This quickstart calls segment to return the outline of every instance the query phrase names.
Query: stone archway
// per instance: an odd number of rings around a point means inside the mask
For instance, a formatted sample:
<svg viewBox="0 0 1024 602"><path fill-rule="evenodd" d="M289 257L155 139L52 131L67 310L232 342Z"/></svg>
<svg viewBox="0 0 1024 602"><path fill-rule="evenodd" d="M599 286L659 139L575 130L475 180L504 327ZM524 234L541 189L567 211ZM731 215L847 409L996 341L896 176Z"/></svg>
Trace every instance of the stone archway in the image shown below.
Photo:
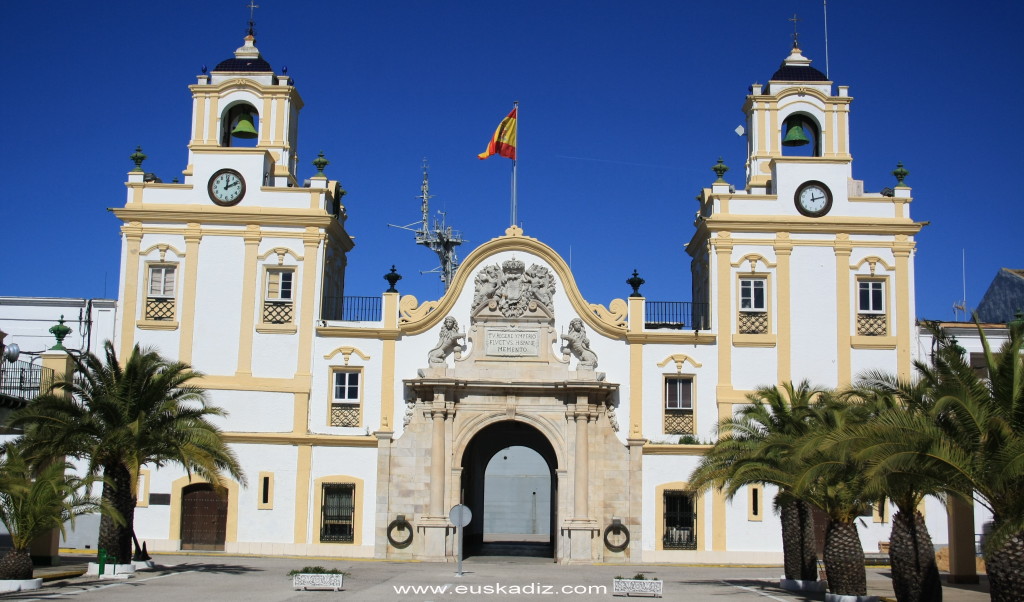
<svg viewBox="0 0 1024 602"><path fill-rule="evenodd" d="M498 555L555 557L558 497L556 473L558 462L555 451L545 435L529 424L514 420L503 420L489 425L479 430L467 445L462 456L460 498L473 512L473 520L465 531L467 555ZM520 527L513 533L504 533L493 525L505 524L515 526L518 522L514 510L500 503L502 496L515 496L522 493L507 489L494 491L502 486L495 477L488 482L488 466L507 457L509 448L526 448L541 457L545 471L509 469L502 471L507 476L520 475L529 479L533 489L526 493L533 494L539 485L548 489L540 492L546 501L545 507L536 509L543 514L541 523L548 526L542 537L527 537ZM492 491L488 492L489 483Z"/></svg>

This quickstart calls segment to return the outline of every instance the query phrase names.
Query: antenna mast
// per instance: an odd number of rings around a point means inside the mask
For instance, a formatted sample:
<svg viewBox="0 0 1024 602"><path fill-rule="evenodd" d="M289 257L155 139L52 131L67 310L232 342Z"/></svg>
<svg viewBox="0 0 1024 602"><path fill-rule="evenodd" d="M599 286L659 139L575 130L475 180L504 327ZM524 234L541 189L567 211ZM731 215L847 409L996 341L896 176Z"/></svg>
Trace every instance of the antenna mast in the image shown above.
<svg viewBox="0 0 1024 602"><path fill-rule="evenodd" d="M433 197L429 192L428 164L425 158L423 164L423 176L420 195L422 216L421 222L416 222L403 226L388 224L389 226L408 230L414 232L416 243L427 247L436 253L440 261L440 265L436 268L420 273L438 273L446 291L451 284L459 264L455 248L465 242L459 232L446 225L446 213L439 210L440 220L435 218L431 227L429 216L429 199ZM413 229L414 225L419 225L418 229Z"/></svg>
<svg viewBox="0 0 1024 602"><path fill-rule="evenodd" d="M829 77L829 63L828 40L827 11L827 0L823 0L824 20L825 48L825 57L826 73L826 77Z"/></svg>

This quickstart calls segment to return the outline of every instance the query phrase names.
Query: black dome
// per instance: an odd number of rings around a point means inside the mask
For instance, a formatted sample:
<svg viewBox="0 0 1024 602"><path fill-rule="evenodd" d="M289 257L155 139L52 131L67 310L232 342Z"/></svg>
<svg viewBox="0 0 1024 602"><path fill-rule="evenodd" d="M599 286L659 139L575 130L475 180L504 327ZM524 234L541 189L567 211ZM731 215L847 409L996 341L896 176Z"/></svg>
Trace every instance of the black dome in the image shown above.
<svg viewBox="0 0 1024 602"><path fill-rule="evenodd" d="M784 63L770 78L771 81L789 81L806 82L829 81L827 76L823 73L815 68L810 66L788 65Z"/></svg>
<svg viewBox="0 0 1024 602"><path fill-rule="evenodd" d="M269 63L261 57L255 58L232 58L222 61L215 67L214 71L247 72L272 72L273 70Z"/></svg>

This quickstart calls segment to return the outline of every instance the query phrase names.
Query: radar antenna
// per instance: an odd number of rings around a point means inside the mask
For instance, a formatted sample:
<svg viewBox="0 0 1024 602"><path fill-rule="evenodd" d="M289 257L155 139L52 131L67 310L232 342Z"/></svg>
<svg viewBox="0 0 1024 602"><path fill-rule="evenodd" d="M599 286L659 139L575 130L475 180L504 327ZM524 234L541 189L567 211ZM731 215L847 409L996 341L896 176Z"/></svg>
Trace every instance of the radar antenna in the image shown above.
<svg viewBox="0 0 1024 602"><path fill-rule="evenodd" d="M446 212L438 211L440 219L436 218L430 224L429 207L429 199L433 197L429 192L428 164L426 159L423 159L423 176L420 195L422 216L421 222L414 222L404 226L389 224L387 226L408 230L414 232L416 236L416 243L427 247L436 253L440 261L440 265L432 270L421 271L421 274L432 273L438 273L446 291L451 284L459 264L456 248L464 242L460 232L446 225ZM419 225L418 230L412 227Z"/></svg>

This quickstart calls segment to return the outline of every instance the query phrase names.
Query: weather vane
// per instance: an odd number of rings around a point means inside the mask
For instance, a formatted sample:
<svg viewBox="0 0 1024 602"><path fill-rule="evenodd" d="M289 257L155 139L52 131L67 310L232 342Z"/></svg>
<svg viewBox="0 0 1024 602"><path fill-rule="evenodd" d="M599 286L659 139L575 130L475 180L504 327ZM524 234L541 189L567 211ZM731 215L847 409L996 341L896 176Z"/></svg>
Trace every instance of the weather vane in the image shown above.
<svg viewBox="0 0 1024 602"><path fill-rule="evenodd" d="M254 10L260 6L255 4L254 0L250 0L249 4L247 6L250 10L250 15L249 24L248 35L255 36L254 25Z"/></svg>
<svg viewBox="0 0 1024 602"><path fill-rule="evenodd" d="M794 27L793 38L793 44L794 48L798 48L798 38L799 34L797 30L797 25L800 20L795 12L793 17L789 19L793 23Z"/></svg>

